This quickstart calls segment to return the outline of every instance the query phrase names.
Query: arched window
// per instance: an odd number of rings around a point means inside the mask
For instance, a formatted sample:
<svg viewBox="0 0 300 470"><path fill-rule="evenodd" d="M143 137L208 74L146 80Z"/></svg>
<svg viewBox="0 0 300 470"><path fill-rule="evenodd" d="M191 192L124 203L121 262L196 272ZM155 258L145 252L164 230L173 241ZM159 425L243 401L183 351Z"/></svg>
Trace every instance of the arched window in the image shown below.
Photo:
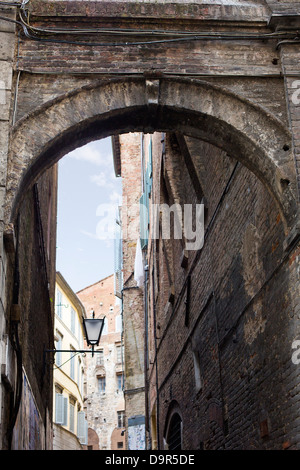
<svg viewBox="0 0 300 470"><path fill-rule="evenodd" d="M178 413L174 413L171 417L168 429L167 437L167 441L168 449L171 450L181 450L182 446L182 436L181 438L182 430L182 421L180 416Z"/></svg>
<svg viewBox="0 0 300 470"><path fill-rule="evenodd" d="M181 414L179 405L177 401L173 400L170 404L166 419L164 431L164 445L166 449L171 450L182 450L182 444L183 426Z"/></svg>

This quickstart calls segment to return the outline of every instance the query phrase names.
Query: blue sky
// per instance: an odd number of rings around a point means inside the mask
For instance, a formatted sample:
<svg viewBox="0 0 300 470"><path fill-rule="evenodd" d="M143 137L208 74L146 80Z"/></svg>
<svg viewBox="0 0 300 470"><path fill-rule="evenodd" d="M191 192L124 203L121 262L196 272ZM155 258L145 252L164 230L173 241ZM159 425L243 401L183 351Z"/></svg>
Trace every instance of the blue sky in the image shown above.
<svg viewBox="0 0 300 470"><path fill-rule="evenodd" d="M116 209L121 200L121 178L116 178L114 174L111 141L110 137L89 144L79 148L65 156L59 161L58 176L58 207L57 230L57 253L56 268L64 277L68 283L75 292L113 273L114 267L114 246L113 239L107 237L100 228L104 226L104 221L108 214L107 210L110 206L116 215Z"/></svg>

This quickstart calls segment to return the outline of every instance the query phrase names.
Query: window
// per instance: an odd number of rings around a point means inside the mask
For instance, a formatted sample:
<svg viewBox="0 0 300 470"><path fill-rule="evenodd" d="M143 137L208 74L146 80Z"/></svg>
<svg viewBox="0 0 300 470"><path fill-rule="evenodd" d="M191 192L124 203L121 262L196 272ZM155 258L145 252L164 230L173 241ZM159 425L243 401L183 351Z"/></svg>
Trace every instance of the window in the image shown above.
<svg viewBox="0 0 300 470"><path fill-rule="evenodd" d="M74 422L75 424L75 401L72 399L70 399L69 408L69 417L70 423L69 428L71 432L74 432L75 427Z"/></svg>
<svg viewBox="0 0 300 470"><path fill-rule="evenodd" d="M101 350L99 350L96 354L96 365L99 366L103 366L104 364L104 352L102 348Z"/></svg>
<svg viewBox="0 0 300 470"><path fill-rule="evenodd" d="M76 316L75 311L73 307L71 307L71 331L75 336L75 318Z"/></svg>
<svg viewBox="0 0 300 470"><path fill-rule="evenodd" d="M62 335L58 332L57 331L56 338L57 336L56 344L56 348L57 352L55 354L55 362L58 367L60 367L62 364L62 351L61 353L62 347Z"/></svg>
<svg viewBox="0 0 300 470"><path fill-rule="evenodd" d="M75 353L74 347L73 349L71 345L70 349L73 351L70 354L70 376L72 380L75 380L75 357L76 351Z"/></svg>
<svg viewBox="0 0 300 470"><path fill-rule="evenodd" d="M120 364L122 363L122 347L121 345L117 345L116 348L116 357L117 355L116 360L119 365Z"/></svg>
<svg viewBox="0 0 300 470"><path fill-rule="evenodd" d="M118 424L118 428L124 428L125 426L125 412L123 411L119 411L117 412Z"/></svg>
<svg viewBox="0 0 300 470"><path fill-rule="evenodd" d="M58 424L63 425L67 425L67 411L68 399L61 394L63 393L57 392L55 394L55 423Z"/></svg>
<svg viewBox="0 0 300 470"><path fill-rule="evenodd" d="M102 332L102 336L108 334L108 328L107 319L105 316L104 324Z"/></svg>
<svg viewBox="0 0 300 470"><path fill-rule="evenodd" d="M167 440L168 450L181 450L181 433L182 421L180 416L178 413L174 413L171 418L169 424L167 436Z"/></svg>
<svg viewBox="0 0 300 470"><path fill-rule="evenodd" d="M123 442L117 442L117 447L118 449L122 449L123 447Z"/></svg>
<svg viewBox="0 0 300 470"><path fill-rule="evenodd" d="M84 411L79 411L78 414L77 431L77 435L82 445L87 445L88 443L88 423ZM93 449L89 449L87 450L91 450Z"/></svg>
<svg viewBox="0 0 300 470"><path fill-rule="evenodd" d="M100 393L104 394L105 392L106 384L106 380L105 376L101 376L103 377L98 377L98 393Z"/></svg>
<svg viewBox="0 0 300 470"><path fill-rule="evenodd" d="M78 358L77 365L77 384L80 391L80 382L81 374L80 376L81 367L81 363L80 358Z"/></svg>
<svg viewBox="0 0 300 470"><path fill-rule="evenodd" d="M123 373L118 373L117 376L117 387L120 392L123 388Z"/></svg>
<svg viewBox="0 0 300 470"><path fill-rule="evenodd" d="M85 369L81 368L81 378L80 387L80 391L83 396L84 393L83 392L84 376L84 370Z"/></svg>
<svg viewBox="0 0 300 470"><path fill-rule="evenodd" d="M196 390L197 392L201 390L202 386L201 372L200 367L200 358L199 351L194 351L193 353L194 365L195 383Z"/></svg>
<svg viewBox="0 0 300 470"><path fill-rule="evenodd" d="M56 291L56 312L59 318L62 318L62 294L60 290L58 288Z"/></svg>

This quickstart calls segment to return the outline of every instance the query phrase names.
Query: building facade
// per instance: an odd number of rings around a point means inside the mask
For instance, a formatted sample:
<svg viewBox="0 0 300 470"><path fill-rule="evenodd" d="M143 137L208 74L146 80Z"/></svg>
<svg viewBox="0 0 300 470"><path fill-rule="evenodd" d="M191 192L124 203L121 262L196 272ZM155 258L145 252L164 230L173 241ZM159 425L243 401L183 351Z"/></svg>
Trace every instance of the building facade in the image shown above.
<svg viewBox="0 0 300 470"><path fill-rule="evenodd" d="M106 318L99 345L95 350L94 356L86 356L85 387L85 397L84 408L86 412L88 421L88 437L87 450L125 450L125 413L123 387L124 389L123 347L121 303L114 293L114 275L111 275L90 286L81 290L77 294L85 308L88 316L94 311L95 318Z"/></svg>
<svg viewBox="0 0 300 470"><path fill-rule="evenodd" d="M127 301L124 293L125 363L126 383L143 384L137 399L131 401L125 392L128 433L140 437L143 423L146 431L146 448L175 450L182 449L299 449L297 425L294 420L297 415L297 400L291 397L297 378L296 362L292 361L292 346L297 326L296 314L299 291L296 256L289 258L284 249L284 225L275 202L259 179L239 162L216 146L175 133L157 133L145 135L131 133L119 137L119 149L115 153L115 168L122 168L123 196L133 195L136 211L126 226L125 207L121 208L124 234L138 218L137 240L124 237L124 286L132 285L126 296L135 295L134 309ZM293 279L294 288L288 290L287 283ZM187 217L190 207L194 211ZM139 410L139 418L133 411Z"/></svg>
<svg viewBox="0 0 300 470"><path fill-rule="evenodd" d="M140 212L139 207L142 190L141 159L141 133L131 133L114 138L113 145L115 160L115 168L123 169L118 171L122 177L122 203L121 212L122 242L122 251L123 255L122 266L123 279L122 294L124 333L124 344L125 358L124 362L125 372L125 387L124 392L125 398L126 432L126 447L130 450L146 450L145 419L145 395L144 352L145 325L144 318L144 287L143 283L138 287L134 275L134 271L137 243L140 233Z"/></svg>
<svg viewBox="0 0 300 470"><path fill-rule="evenodd" d="M37 189L39 178L53 177L53 166L61 157L77 147L103 137L137 133L158 135L158 142L153 142L153 151L168 134L171 161L155 152L151 193L161 184L161 201L207 201L205 242L198 254L172 242L148 243L141 251L148 268L144 288L156 300L151 309L145 301L143 313L138 312L143 292L134 279L135 240L123 248L133 260L124 276L124 306L130 313L128 323L137 324L137 370L133 354L128 357L128 408L130 397L139 404L128 411L129 442L138 447L153 439L160 449L165 443L171 447L168 429L183 430L180 443L186 448L299 448L298 401L299 393L299 277L300 101L299 2L292 0L225 0L115 1L33 0L18 2L8 0L0 3L0 106L0 335L1 347L0 420L0 448L25 447L52 448L52 377L44 365L44 349L53 349L55 268L55 235L48 228L55 224L55 196L50 183ZM37 436L43 436L40 442L26 442L31 407L21 399L25 393L39 416ZM148 368L146 346L152 338L155 355ZM179 392L179 376L187 383L188 404ZM184 373L193 367L197 393ZM141 197L148 199L139 176L135 183L141 187ZM128 329L127 344L134 344L134 334ZM207 376L206 363L211 363L211 377ZM124 175L127 170L121 164L116 166ZM160 370L159 361L164 357L168 358ZM153 380L157 389L149 395ZM150 433L150 421L157 431ZM149 438L141 438L145 429ZM155 252L158 259L155 272Z"/></svg>
<svg viewBox="0 0 300 470"><path fill-rule="evenodd" d="M9 334L3 336L0 349L1 373L1 423L0 430L4 447L11 449L52 449L52 404L53 380L52 367L47 367L45 360L45 349L54 349L54 308L55 286L57 181L57 167L55 166L46 172L25 195L18 218L18 236L6 245L8 265L2 273L2 290L5 286L5 280L13 279L12 289L8 291L6 308L11 302L11 310ZM11 271L13 265L14 277ZM34 432L29 432L31 426Z"/></svg>
<svg viewBox="0 0 300 470"><path fill-rule="evenodd" d="M84 354L80 351L84 351L84 331L82 319L86 317L85 309L79 299L70 287L60 272L56 272L55 318L54 330L55 348L55 354L49 352L50 357L54 357L53 361L54 377L53 410L54 423L53 426L53 450L82 450L87 441L87 422L85 413L83 400L84 384Z"/></svg>

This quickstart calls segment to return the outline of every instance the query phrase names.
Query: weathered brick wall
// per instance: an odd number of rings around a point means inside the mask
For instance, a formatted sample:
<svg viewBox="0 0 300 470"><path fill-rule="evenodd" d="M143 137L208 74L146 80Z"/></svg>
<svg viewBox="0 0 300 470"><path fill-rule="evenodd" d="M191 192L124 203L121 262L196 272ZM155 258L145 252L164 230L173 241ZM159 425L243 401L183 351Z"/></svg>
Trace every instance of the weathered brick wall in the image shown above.
<svg viewBox="0 0 300 470"><path fill-rule="evenodd" d="M267 191L254 175L223 152L206 143L191 139L186 139L207 203L206 237L203 249L188 259L188 268L181 268L179 255L173 257L176 291L174 304L166 308L164 293L166 278L159 278L156 319L160 327L156 332L158 347L158 378L161 444L169 407L175 400L180 405L183 421L183 447L190 449L268 449L299 448L297 421L299 367L291 361L292 343L299 335L298 315L299 303L299 278L296 246L289 254L283 250L284 230L277 207ZM192 184L184 169L176 178L176 147L165 146L167 154L163 160L168 163L168 175L173 174L173 188L189 188L184 200L193 200ZM195 352L199 352L202 387L199 391L196 387L193 357ZM154 383L155 371L150 368L152 405L156 397ZM159 173L161 153L154 157L154 175ZM188 300L182 271L185 279L191 273L190 295ZM160 194L161 184L154 183L153 194ZM179 241L173 241L173 254L177 244L181 248ZM190 304L187 318L186 301Z"/></svg>
<svg viewBox="0 0 300 470"><path fill-rule="evenodd" d="M36 107L55 97L64 95L78 87L99 80L127 76L144 76L191 77L212 82L258 104L287 124L287 108L285 98L283 70L279 48L277 48L278 38L271 38L270 33L274 30L268 24L273 5L268 7L264 1L242 4L217 2L208 4L183 2L141 2L93 2L59 1L41 2L33 1L28 5L31 28L69 28L78 34L60 34L36 32L38 40L28 39L20 27L15 66L19 79L15 105L17 120ZM81 36L78 30L95 27L107 30L100 35L92 33L88 35ZM195 36L205 32L209 35L216 33L227 34L226 40ZM154 31L163 36L141 35L145 30ZM177 34L179 29L186 35L178 41ZM257 39L247 39L242 35L258 35ZM258 39L264 34L269 35L268 40ZM127 34L124 30L131 30L134 34ZM115 34L122 28L122 34ZM277 100L273 99L275 91ZM75 44L81 39L81 44Z"/></svg>
<svg viewBox="0 0 300 470"><path fill-rule="evenodd" d="M26 113L29 105L30 109L55 96L95 79L128 75L158 74L189 77L211 80L231 89L271 110L282 119L286 118L285 100L283 94L282 66L280 60L280 51L276 49L277 40L262 41L258 40L250 41L231 40L221 41L211 40L151 43L152 40L169 39L173 38L126 36L126 34L114 36L113 32L121 28L140 31L147 30L183 31L196 34L205 31L212 33L216 31L240 33L270 33L270 29L266 27L271 12L264 3L251 2L246 5L226 4L209 4L182 2L133 2L73 1L31 1L28 7L31 14L31 24L41 28L61 27L74 29L83 28L103 28L113 33L100 36L102 45L92 47L63 43L58 41L80 40L76 35L47 37L50 42L31 41L21 31L16 60L16 69L21 72L18 103L18 118ZM99 35L89 35L89 41L99 42ZM215 21L226 19L227 27L224 23L216 25ZM142 44L128 46L127 42L141 42ZM238 20L246 21L243 26ZM203 19L208 22L204 28ZM273 98L276 89L276 103ZM86 41L86 35L81 40Z"/></svg>
<svg viewBox="0 0 300 470"><path fill-rule="evenodd" d="M89 318L93 309L96 318L101 318L106 317L107 325L107 330L106 334L102 334L98 349L103 350L103 364L99 365L97 362L97 353L92 357L88 353L85 362L85 380L86 398L85 405L89 428L89 437L88 446L93 446L93 450L101 449L114 450L118 449L118 443L122 443L125 449L125 436L121 436L121 432L123 428L118 428L118 411L124 411L125 408L123 390L118 390L117 383L117 374L122 373L124 369L123 362L117 361L117 347L123 343L120 329L118 332L117 326L121 326L120 322L117 324L117 317L121 315L120 307L120 303L114 294L114 276L111 275L90 286L88 286L77 293L85 308ZM98 377L105 377L106 381L106 388L104 394L99 393L97 381Z"/></svg>
<svg viewBox="0 0 300 470"><path fill-rule="evenodd" d="M88 34L90 44L86 45L87 36L78 34L58 34L48 33L39 40L30 40L20 29L15 66L19 79L15 105L17 120L50 99L65 95L77 88L94 81L126 76L157 76L195 78L207 81L238 94L265 109L284 123L289 124L285 93L283 67L277 38L259 39L243 39L243 35L270 35L274 30L268 24L273 6L267 7L266 2L251 2L246 4L228 3L191 4L187 2L171 2L167 4L160 2L96 2L53 1L33 2L28 5L32 28L69 28L74 32L84 28L103 28L107 31L102 36L99 44L99 34ZM225 40L208 37L194 39L196 34L202 34L205 30L209 35L216 33L232 35ZM153 31L159 28L160 34L173 33L167 36L140 35L144 30ZM177 41L177 30L193 36L187 40L187 36ZM115 35L120 28L135 31L134 35L125 33ZM290 161L289 170L293 170L294 162ZM294 174L289 179L294 187ZM81 39L82 44L73 43Z"/></svg>
<svg viewBox="0 0 300 470"><path fill-rule="evenodd" d="M281 49L281 55L284 71L287 76L286 79L286 93L288 105L289 117L289 123L293 137L293 141L295 164L297 173L298 191L300 191L300 64L300 57L299 48L292 44L284 46L284 44Z"/></svg>
<svg viewBox="0 0 300 470"><path fill-rule="evenodd" d="M7 285L7 313L19 312L20 318L9 317L10 321L17 320L18 333L22 357L22 363L44 426L39 432L45 436L47 449L52 449L52 400L53 380L52 361L44 353L46 349L54 349L54 309L56 242L57 169L55 165L39 179L36 185L24 195L24 199L19 212L18 221L15 227L16 246L14 254L10 253L10 262L7 269L7 276L10 281ZM4 406L5 414L3 429L8 429L11 417L8 406ZM6 404L11 399L15 391L7 389L4 397ZM25 426L29 430L29 413L22 418ZM16 342L10 322L9 333L11 341ZM11 402L12 409L19 403L17 395ZM8 436L4 436L3 443L4 449L9 445ZM16 388L19 383L20 377L16 369ZM22 438L17 442L22 445Z"/></svg>
<svg viewBox="0 0 300 470"><path fill-rule="evenodd" d="M121 161L122 191L122 228L123 250L123 302L125 369L125 391L126 430L128 431L128 420L138 416L145 416L144 377L144 337L145 333L144 316L143 285L138 288L134 277L137 236L139 236L139 202L142 192L141 165L142 147L141 136L138 132L119 136L119 141ZM128 432L126 432L126 448L128 448Z"/></svg>
<svg viewBox="0 0 300 470"><path fill-rule="evenodd" d="M13 76L14 43L15 33L15 24L6 22L0 20L0 105L1 109L0 118L0 352L0 361L2 365L4 360L1 349L4 351L4 335L7 334L6 325L7 316L6 315L7 302L6 298L7 266L7 254L5 251L3 243L4 219L4 208L6 189L7 165L7 158L9 138L9 123L11 107L11 99ZM6 418L7 411L3 411L5 400L8 400L5 391L4 385L0 376L0 423ZM6 15L14 21L15 15L14 9L9 10L0 8L0 15ZM2 448L4 429L6 428L0 424L0 449Z"/></svg>

